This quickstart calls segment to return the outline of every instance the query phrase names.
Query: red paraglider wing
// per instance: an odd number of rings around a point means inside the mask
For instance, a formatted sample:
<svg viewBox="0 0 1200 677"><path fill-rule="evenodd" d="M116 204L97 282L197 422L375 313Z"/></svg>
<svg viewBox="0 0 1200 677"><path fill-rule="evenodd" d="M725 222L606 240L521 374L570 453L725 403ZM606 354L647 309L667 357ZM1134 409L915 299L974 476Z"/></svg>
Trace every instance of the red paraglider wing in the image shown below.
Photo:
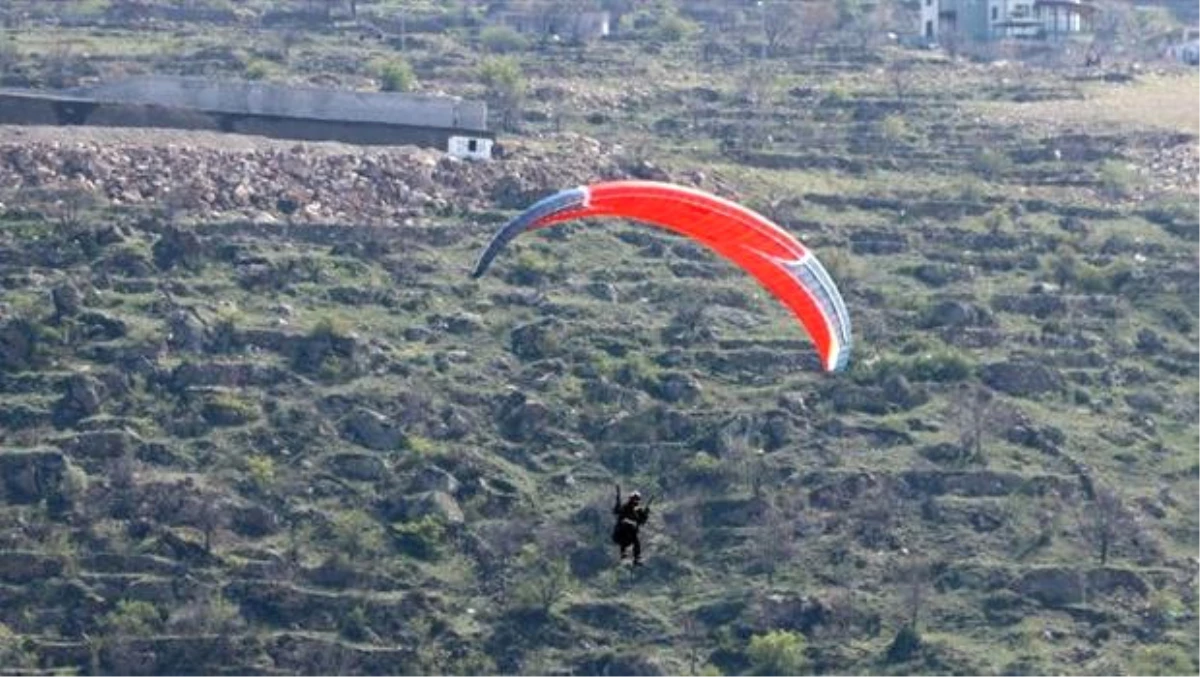
<svg viewBox="0 0 1200 677"><path fill-rule="evenodd" d="M573 189L539 202L526 213L501 230L481 259L475 274L481 274L501 246L516 235L516 231L543 227L580 218L608 216L641 221L676 232L703 243L747 271L792 311L810 334L827 370L843 369L848 360L850 341L848 313L836 287L816 258L792 236L759 214L725 199L686 187L647 181L616 181Z"/></svg>

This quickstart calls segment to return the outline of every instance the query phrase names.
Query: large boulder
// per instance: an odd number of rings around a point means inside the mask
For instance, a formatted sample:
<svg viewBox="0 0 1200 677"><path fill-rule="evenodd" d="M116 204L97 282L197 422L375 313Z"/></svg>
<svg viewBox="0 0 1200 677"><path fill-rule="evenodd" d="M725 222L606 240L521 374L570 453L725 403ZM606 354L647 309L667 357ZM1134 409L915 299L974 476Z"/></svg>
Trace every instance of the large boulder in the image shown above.
<svg viewBox="0 0 1200 677"><path fill-rule="evenodd" d="M204 347L207 332L207 328L205 324L193 310L177 310L170 315L167 321L168 326L167 345L176 350L199 351Z"/></svg>
<svg viewBox="0 0 1200 677"><path fill-rule="evenodd" d="M446 524L458 525L465 521L464 513L456 500L450 495L440 491L430 491L419 494L395 496L385 499L381 507L384 515L390 520L414 521L430 515Z"/></svg>
<svg viewBox="0 0 1200 677"><path fill-rule="evenodd" d="M669 674L669 671L652 658L633 653L614 653L609 651L596 654L586 655L578 659L574 665L574 672L578 674L599 675L660 675Z"/></svg>
<svg viewBox="0 0 1200 677"><path fill-rule="evenodd" d="M375 482L383 480L389 472L387 466L379 456L369 453L357 453L351 452L334 455L327 462L333 474L346 479L357 481Z"/></svg>
<svg viewBox="0 0 1200 677"><path fill-rule="evenodd" d="M11 320L0 326L0 371L22 371L34 367L38 356L38 349L39 335L35 326L27 320L19 318Z"/></svg>
<svg viewBox="0 0 1200 677"><path fill-rule="evenodd" d="M94 415L100 411L105 393L105 387L95 378L86 374L73 374L66 382L63 394L55 405L53 415L54 423L60 427L70 426L82 419Z"/></svg>
<svg viewBox="0 0 1200 677"><path fill-rule="evenodd" d="M52 289L51 295L55 310L55 317L60 318L73 316L80 312L83 302L83 294L76 286L69 282L63 282Z"/></svg>
<svg viewBox="0 0 1200 677"><path fill-rule="evenodd" d="M179 264L190 266L198 263L202 253L202 245L198 237L195 233L177 228L170 228L160 236L152 248L155 264L162 270L170 270Z"/></svg>
<svg viewBox="0 0 1200 677"><path fill-rule="evenodd" d="M395 422L384 414L359 406L341 422L342 437L370 449L381 451L401 450L407 443L406 435Z"/></svg>
<svg viewBox="0 0 1200 677"><path fill-rule="evenodd" d="M32 448L28 449L5 450L0 453L0 484L3 488L3 498L7 503L21 504L36 503L44 499L50 499L59 495L68 464L62 452L51 448Z"/></svg>
<svg viewBox="0 0 1200 677"><path fill-rule="evenodd" d="M982 369L980 375L983 381L991 388L1010 395L1029 397L1062 391L1065 387L1065 380L1058 371L1046 365L1026 360L1013 360L985 365Z"/></svg>

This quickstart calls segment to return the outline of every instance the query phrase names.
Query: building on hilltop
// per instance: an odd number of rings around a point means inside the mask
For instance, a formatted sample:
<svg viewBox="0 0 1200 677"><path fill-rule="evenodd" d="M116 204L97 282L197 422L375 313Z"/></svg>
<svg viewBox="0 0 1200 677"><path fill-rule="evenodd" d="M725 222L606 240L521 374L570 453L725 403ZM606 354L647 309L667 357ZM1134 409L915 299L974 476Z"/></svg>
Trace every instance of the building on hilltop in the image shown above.
<svg viewBox="0 0 1200 677"><path fill-rule="evenodd" d="M1200 30L1193 28L1178 30L1165 41L1161 52L1165 58L1179 61L1189 65L1200 65Z"/></svg>
<svg viewBox="0 0 1200 677"><path fill-rule="evenodd" d="M497 13L492 20L522 33L537 35L556 35L564 39L580 42L586 42L610 36L612 23L610 13L606 11L561 11L550 8L541 11L529 10L511 10Z"/></svg>
<svg viewBox="0 0 1200 677"><path fill-rule="evenodd" d="M982 41L1010 38L1039 39L1054 39L1092 31L1096 7L1085 0L920 0L921 37L928 42L937 42L952 34L971 40Z"/></svg>
<svg viewBox="0 0 1200 677"><path fill-rule="evenodd" d="M204 129L281 138L373 145L413 145L437 148L464 158L489 159L495 135L487 130L487 103L450 97L380 92L365 92L242 81L215 81L203 78L146 76L53 92L26 90L0 90L0 123L33 124L59 124Z"/></svg>

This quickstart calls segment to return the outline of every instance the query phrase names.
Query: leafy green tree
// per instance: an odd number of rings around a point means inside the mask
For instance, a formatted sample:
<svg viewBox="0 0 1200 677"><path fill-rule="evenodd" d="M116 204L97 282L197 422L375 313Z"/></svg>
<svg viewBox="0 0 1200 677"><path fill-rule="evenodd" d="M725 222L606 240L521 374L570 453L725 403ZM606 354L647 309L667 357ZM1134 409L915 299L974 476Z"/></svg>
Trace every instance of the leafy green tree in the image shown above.
<svg viewBox="0 0 1200 677"><path fill-rule="evenodd" d="M489 104L497 110L503 127L510 129L516 124L527 87L527 83L519 65L515 59L508 57L491 57L484 60L480 66L479 77L487 89L486 96Z"/></svg>
<svg viewBox="0 0 1200 677"><path fill-rule="evenodd" d="M417 84L417 79L411 66L405 59L395 59L381 66L379 70L380 86L381 90L387 92L408 92L414 90Z"/></svg>

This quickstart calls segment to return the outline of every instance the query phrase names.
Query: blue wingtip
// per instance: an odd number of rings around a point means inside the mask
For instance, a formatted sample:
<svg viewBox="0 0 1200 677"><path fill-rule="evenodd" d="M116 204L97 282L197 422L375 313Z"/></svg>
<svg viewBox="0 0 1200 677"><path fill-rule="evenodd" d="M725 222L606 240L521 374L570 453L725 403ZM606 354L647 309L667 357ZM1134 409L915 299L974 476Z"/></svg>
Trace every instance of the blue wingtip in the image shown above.
<svg viewBox="0 0 1200 677"><path fill-rule="evenodd" d="M541 220L556 213L583 205L587 200L587 187L578 187L559 192L540 200L503 226L496 234L480 256L471 274L471 278L479 278L485 273L494 259L513 238Z"/></svg>

